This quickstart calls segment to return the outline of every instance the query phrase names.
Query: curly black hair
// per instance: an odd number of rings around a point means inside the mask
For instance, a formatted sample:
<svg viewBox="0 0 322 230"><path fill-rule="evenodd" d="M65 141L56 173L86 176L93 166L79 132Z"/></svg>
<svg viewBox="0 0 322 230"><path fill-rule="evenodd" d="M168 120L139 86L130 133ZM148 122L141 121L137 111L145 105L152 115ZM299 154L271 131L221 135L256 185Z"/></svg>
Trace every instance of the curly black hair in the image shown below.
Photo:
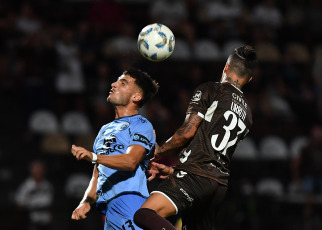
<svg viewBox="0 0 322 230"><path fill-rule="evenodd" d="M126 70L123 73L123 75L130 75L133 79L134 77L136 85L140 87L142 89L143 93L143 97L141 101L138 103L139 107L141 107L149 100L158 92L159 86L158 82L152 78L149 74L141 70L134 68L130 68L132 69Z"/></svg>

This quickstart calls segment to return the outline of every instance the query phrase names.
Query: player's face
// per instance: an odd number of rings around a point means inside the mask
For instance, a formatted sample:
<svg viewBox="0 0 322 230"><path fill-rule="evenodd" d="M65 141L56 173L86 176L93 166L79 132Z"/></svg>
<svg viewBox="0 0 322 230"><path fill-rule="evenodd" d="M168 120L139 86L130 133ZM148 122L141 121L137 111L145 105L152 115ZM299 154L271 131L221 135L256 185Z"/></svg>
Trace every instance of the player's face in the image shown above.
<svg viewBox="0 0 322 230"><path fill-rule="evenodd" d="M135 83L135 79L131 77L129 76L131 75L121 75L116 82L112 83L112 87L108 96L107 101L111 102L114 106L122 105L124 106L130 103L133 98L134 94L136 94L140 92L139 88Z"/></svg>

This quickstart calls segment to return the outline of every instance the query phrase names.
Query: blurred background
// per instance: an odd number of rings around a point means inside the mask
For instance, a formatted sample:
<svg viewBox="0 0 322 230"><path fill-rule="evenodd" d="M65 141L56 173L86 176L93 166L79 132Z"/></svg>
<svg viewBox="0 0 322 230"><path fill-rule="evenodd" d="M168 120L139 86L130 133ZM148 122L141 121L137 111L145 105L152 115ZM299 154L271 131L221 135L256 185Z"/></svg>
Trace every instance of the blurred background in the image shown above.
<svg viewBox="0 0 322 230"><path fill-rule="evenodd" d="M27 229L70 230L104 229L100 214L93 208L86 220L76 222L70 220L71 213L80 201L91 177L92 165L86 162L76 161L70 154L71 143L91 149L96 134L102 125L114 120L114 110L106 101L110 86L125 69L134 66L150 73L161 84L159 94L140 111L151 121L156 131L158 143L162 143L170 137L183 121L188 103L195 87L203 81L219 81L228 54L241 45L252 44L256 48L260 63L252 82L243 89L252 109L254 124L246 139L239 145L233 158L229 191L216 220L217 230L243 229L252 230L262 229L305 230L322 229L322 70L322 8L322 0L286 0L282 1L270 0L255 1L228 0L47 0L14 1L2 0L0 4L0 167L0 230ZM155 22L165 24L172 30L176 38L176 46L171 57L163 62L155 63L145 60L137 50L137 37L142 27Z"/></svg>

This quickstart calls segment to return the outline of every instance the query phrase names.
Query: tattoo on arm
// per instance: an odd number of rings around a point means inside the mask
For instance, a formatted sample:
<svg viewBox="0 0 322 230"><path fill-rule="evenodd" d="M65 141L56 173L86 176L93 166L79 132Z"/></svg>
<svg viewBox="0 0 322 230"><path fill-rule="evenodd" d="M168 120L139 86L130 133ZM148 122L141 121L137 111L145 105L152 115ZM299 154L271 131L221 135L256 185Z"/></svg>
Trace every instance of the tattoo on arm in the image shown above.
<svg viewBox="0 0 322 230"><path fill-rule="evenodd" d="M160 148L160 150L159 155L162 156L175 151L182 148L183 147L190 141L195 134L200 124L203 119L199 116L196 114L190 114L190 115L184 122L181 126L175 133L169 141L163 144Z"/></svg>
<svg viewBox="0 0 322 230"><path fill-rule="evenodd" d="M184 134L190 133L191 129L195 128L196 131L199 126L199 125L202 120L202 118L196 114L191 114L187 120L185 121L183 125L184 129Z"/></svg>

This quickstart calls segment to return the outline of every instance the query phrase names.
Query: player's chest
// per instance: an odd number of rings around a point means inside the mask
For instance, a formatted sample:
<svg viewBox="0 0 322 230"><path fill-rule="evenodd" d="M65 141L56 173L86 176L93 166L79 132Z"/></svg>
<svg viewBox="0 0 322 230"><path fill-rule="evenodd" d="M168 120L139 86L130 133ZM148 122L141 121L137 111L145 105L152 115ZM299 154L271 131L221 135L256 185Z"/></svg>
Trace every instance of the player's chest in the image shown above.
<svg viewBox="0 0 322 230"><path fill-rule="evenodd" d="M110 154L116 152L121 152L128 147L131 137L130 124L126 122L122 123L120 123L112 124L104 128L97 137L95 148L101 152L101 153Z"/></svg>

